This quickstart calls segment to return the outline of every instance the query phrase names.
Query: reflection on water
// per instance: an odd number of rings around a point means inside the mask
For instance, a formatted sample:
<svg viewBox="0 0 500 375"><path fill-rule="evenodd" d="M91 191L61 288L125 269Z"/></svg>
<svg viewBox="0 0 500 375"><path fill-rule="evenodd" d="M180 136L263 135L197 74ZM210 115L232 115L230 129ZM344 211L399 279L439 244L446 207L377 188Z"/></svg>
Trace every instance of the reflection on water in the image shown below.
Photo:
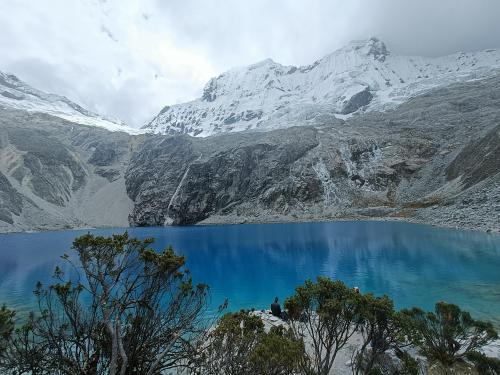
<svg viewBox="0 0 500 375"><path fill-rule="evenodd" d="M394 299L398 307L418 306L431 310L436 300L444 300L458 304L478 317L500 323L500 236L441 229L419 225L385 222L340 222L332 223L272 224L169 228L129 228L130 235L141 237L155 237L157 250L172 245L178 252L187 256L187 263L196 281L210 284L212 292L212 305L215 307L228 297L232 309L255 307L266 308L276 295L283 299L292 293L294 287L308 278L324 275L344 280L348 284L376 294L387 294ZM18 234L0 235L0 301L19 309L29 308L33 301L31 292L37 280L48 283L54 266L61 263L58 256L68 251L74 237L87 231L68 231L31 234ZM121 233L121 229L92 230L95 234Z"/></svg>

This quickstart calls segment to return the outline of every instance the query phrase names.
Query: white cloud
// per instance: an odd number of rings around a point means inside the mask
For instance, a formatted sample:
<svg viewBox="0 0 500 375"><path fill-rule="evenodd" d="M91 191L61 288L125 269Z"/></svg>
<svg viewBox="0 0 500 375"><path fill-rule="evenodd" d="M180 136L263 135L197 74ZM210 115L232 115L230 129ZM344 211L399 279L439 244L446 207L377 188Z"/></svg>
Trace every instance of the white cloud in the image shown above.
<svg viewBox="0 0 500 375"><path fill-rule="evenodd" d="M11 72L38 88L64 95L90 109L111 117L119 117L132 126L141 126L165 105L190 100L198 96L209 78L237 65L245 65L269 57L286 64L308 64L351 40L376 35L386 42L393 51L408 54L441 55L461 50L474 50L500 46L500 2L495 0L255 0L246 2L229 0L3 0L0 4L0 70Z"/></svg>
<svg viewBox="0 0 500 375"><path fill-rule="evenodd" d="M149 120L164 104L187 100L199 94L202 84L217 71L195 48L175 45L168 30L159 18L155 17L156 12L153 1L113 1L105 2L86 0L46 0L42 1L20 0L3 0L0 4L0 22L2 29L0 36L0 69L13 73L37 88L64 95L94 111L113 117L120 117L130 124L138 126Z"/></svg>

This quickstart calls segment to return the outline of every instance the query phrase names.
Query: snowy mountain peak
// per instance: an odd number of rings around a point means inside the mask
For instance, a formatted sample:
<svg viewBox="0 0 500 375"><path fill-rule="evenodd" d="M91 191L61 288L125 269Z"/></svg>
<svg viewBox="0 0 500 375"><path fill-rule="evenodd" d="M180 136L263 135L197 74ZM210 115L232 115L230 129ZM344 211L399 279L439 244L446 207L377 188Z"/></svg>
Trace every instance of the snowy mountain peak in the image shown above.
<svg viewBox="0 0 500 375"><path fill-rule="evenodd" d="M144 129L150 132L166 134L184 133L196 136L207 136L220 133L250 130L267 130L298 125L313 124L332 116L343 118L361 112L377 110L382 111L396 106L419 94L457 82L486 77L497 73L500 68L500 50L493 49L471 53L461 53L435 58L401 56L390 53L385 44L376 37L365 40L352 42L310 65L299 67L282 65L270 59L245 67L232 69L210 80L205 87L201 98L190 102L165 107Z"/></svg>
<svg viewBox="0 0 500 375"><path fill-rule="evenodd" d="M25 110L32 112L44 113L67 120L71 122L87 125L101 127L111 131L123 131L133 134L144 133L140 129L136 129L128 127L118 120L112 120L98 115L82 107L63 96L47 93L32 87L14 75L0 72L0 106Z"/></svg>
<svg viewBox="0 0 500 375"><path fill-rule="evenodd" d="M338 53L343 52L350 51L367 56L379 61L383 62L390 53L387 48L384 42L375 37L371 37L370 39L364 40L353 41L343 48L335 52Z"/></svg>
<svg viewBox="0 0 500 375"><path fill-rule="evenodd" d="M268 68L274 65L278 65L280 64L276 64L271 58L268 58L256 63L249 66L248 67L249 70L256 69L264 67L264 68Z"/></svg>

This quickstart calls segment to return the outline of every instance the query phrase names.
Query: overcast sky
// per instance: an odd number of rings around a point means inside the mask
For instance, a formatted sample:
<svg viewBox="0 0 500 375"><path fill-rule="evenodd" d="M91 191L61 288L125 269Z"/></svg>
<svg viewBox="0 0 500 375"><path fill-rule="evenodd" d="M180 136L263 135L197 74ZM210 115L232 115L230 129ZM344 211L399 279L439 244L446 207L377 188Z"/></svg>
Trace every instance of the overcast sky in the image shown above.
<svg viewBox="0 0 500 375"><path fill-rule="evenodd" d="M269 57L280 63L294 65L308 64L353 40L376 36L383 40L392 53L430 56L500 47L500 0L196 0L0 0L0 70L15 74L36 88L63 95L96 112L121 119L132 126L140 126L147 122L164 106L194 99L199 96L207 80L234 66L246 65Z"/></svg>

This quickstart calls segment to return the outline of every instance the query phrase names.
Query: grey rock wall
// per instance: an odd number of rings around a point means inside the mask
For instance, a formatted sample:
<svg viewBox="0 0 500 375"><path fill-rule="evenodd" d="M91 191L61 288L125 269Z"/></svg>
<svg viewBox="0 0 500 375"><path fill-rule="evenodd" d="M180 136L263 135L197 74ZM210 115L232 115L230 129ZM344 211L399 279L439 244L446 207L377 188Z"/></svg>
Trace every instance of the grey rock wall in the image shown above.
<svg viewBox="0 0 500 375"><path fill-rule="evenodd" d="M124 181L124 173L132 150L130 135L123 133L113 133L97 128L78 125L50 116L36 113L32 114L18 110L0 108L0 231L8 231L67 228L109 225L127 225L131 202L125 192Z"/></svg>

